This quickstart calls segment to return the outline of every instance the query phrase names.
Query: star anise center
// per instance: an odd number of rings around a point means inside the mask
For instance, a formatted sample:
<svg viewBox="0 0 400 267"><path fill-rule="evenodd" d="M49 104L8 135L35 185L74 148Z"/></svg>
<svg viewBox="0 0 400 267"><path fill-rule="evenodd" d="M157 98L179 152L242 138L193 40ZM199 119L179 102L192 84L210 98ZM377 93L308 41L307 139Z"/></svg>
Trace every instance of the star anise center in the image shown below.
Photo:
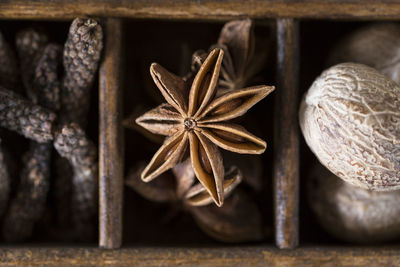
<svg viewBox="0 0 400 267"><path fill-rule="evenodd" d="M191 131L195 128L197 124L195 120L192 118L186 118L184 121L184 126L186 131Z"/></svg>

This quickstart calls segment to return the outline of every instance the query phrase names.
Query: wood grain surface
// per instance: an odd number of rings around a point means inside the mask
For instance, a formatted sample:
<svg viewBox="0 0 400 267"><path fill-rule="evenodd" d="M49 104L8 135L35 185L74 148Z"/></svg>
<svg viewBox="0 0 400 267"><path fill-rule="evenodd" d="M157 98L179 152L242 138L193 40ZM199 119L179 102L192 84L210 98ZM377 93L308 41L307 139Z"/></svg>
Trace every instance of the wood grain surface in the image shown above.
<svg viewBox="0 0 400 267"><path fill-rule="evenodd" d="M121 121L122 103L121 95L122 91L120 87L121 63L122 22L118 19L109 19L106 21L105 42L105 49L99 75L99 120L100 125L99 134L99 164L100 168L99 187L99 246L105 248L117 248L121 245L122 239L122 214L123 192L123 141Z"/></svg>
<svg viewBox="0 0 400 267"><path fill-rule="evenodd" d="M200 248L187 247L187 248L180 247L162 248L158 247L126 248L115 250L107 250L95 248L56 248L52 247L34 248L0 248L0 255L1 266L83 266L87 267L94 266L214 266L282 266L286 267L295 266L388 266L398 266L400 262L399 248L359 248L350 248L324 247L318 248L312 247L289 250L280 250L276 248L263 246L251 247L240 247Z"/></svg>
<svg viewBox="0 0 400 267"><path fill-rule="evenodd" d="M250 1L230 0L168 0L164 1L156 0L122 0L118 1L110 0L74 0L70 1L62 0L14 0L12 1L0 1L0 18L23 19L68 19L79 16L99 16L145 18L213 20L225 20L240 17L265 18L287 17L300 18L339 18L354 19L358 18L367 19L398 19L400 14L400 2L388 0L375 1L371 0L315 0L311 1L297 0L254 0Z"/></svg>
<svg viewBox="0 0 400 267"><path fill-rule="evenodd" d="M298 91L299 35L298 22L293 19L277 19L277 81L275 105L275 109L274 168L274 196L275 218L275 237L276 245L281 248L293 248L297 246L299 242L299 228L298 224L299 210L299 137L297 113Z"/></svg>

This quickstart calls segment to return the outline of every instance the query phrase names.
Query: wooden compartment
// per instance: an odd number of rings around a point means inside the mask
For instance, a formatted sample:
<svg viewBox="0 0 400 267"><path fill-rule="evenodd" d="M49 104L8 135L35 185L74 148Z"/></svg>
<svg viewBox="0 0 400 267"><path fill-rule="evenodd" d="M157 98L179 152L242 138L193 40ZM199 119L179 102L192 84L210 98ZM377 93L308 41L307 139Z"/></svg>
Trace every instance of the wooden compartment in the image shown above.
<svg viewBox="0 0 400 267"><path fill-rule="evenodd" d="M301 216L306 215L299 211L299 195L303 161L303 149L298 148L302 141L297 122L297 107L300 95L310 84L303 79L304 70L313 61L303 55L304 47L310 44L310 40L300 40L300 38L311 38L314 33L306 33L304 29L313 28L314 23L327 19L326 25L343 24L342 20L377 20L398 19L400 15L400 3L384 0L380 1L338 0L322 1L258 0L249 2L228 0L220 1L164 1L126 0L115 2L111 0L75 1L45 1L20 0L0 2L0 20L67 20L80 16L92 16L104 19L106 36L102 62L99 74L99 160L100 167L99 180L99 247L25 246L0 248L0 259L3 265L79 265L83 266L116 265L196 265L201 264L209 266L232 265L277 265L281 266L312 265L319 266L324 265L391 265L400 264L399 248L395 246L385 247L357 247L340 243L321 242L318 238L308 242L306 236L312 229L299 231L299 222L303 223ZM175 19L197 21L224 21L248 16L258 20L276 20L276 82L274 124L275 129L274 148L273 166L274 189L273 193L275 213L274 223L275 246L267 242L235 246L219 244L178 244L158 246L146 244L123 244L122 226L123 208L124 141L121 123L124 113L122 106L125 90L121 83L126 72L127 64L122 62L125 54L123 47L127 40L125 22L134 19ZM323 70L314 69L307 74L312 79Z"/></svg>
<svg viewBox="0 0 400 267"><path fill-rule="evenodd" d="M123 84L123 114L126 119L133 111L138 116L165 101L152 79L149 71L151 63L156 62L172 72L184 77L190 68L192 54L199 49L207 50L218 39L219 33L225 23L219 22L206 22L151 20L137 20L125 19L123 26L125 39L124 44L125 63ZM126 187L124 200L124 244L130 245L141 244L151 244L162 246L175 244L179 246L219 244L203 233L195 223L192 215L180 208L180 203L158 203L149 201L139 195L130 188ZM261 161L262 167L262 192L258 193L242 185L240 186L258 207L262 213L267 237L260 242L272 242L272 223L273 212L272 203L273 113L274 96L271 94L255 106L238 122L251 132L267 141L268 147L264 155L246 155L248 161L256 159ZM139 162L148 163L161 144L154 140L150 140L141 132L126 128L124 132L125 140L125 177ZM257 77L263 80L256 84L274 84L275 38L274 33L275 25L273 20L265 21L255 21L255 30L256 36L267 37L269 42L261 48L269 51L265 65ZM233 153L229 154L220 149L226 163L226 157L240 160L244 156ZM159 177L164 179L169 177Z"/></svg>

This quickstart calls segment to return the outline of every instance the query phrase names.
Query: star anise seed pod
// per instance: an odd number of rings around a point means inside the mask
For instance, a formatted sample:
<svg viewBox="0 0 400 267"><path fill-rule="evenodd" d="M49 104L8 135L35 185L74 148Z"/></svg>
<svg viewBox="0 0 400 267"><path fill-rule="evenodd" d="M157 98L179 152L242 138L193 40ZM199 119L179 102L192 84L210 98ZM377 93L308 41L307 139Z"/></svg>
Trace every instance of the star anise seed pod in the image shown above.
<svg viewBox="0 0 400 267"><path fill-rule="evenodd" d="M125 181L126 185L145 198L151 201L158 202L170 203L173 209L181 209L189 214L194 218L196 222L205 233L214 239L225 242L244 242L260 240L265 237L263 227L261 215L260 211L254 201L243 191L239 190L232 191L242 181L242 173L236 166L232 166L225 174L225 179L224 184L228 185L224 192L226 200L224 206L220 208L209 204L214 202L209 194L204 194L206 190L199 184L192 186L195 182L195 176L189 159L173 167L173 172L166 172L160 175L163 179L156 179L148 183L143 183L140 177L140 173L144 168L144 164L139 163L132 167ZM189 199L185 199L187 192L192 191L191 187L201 189ZM171 183L172 173L175 174L176 184ZM192 200L199 200L198 202Z"/></svg>
<svg viewBox="0 0 400 267"><path fill-rule="evenodd" d="M228 89L237 89L242 88L244 84L246 84L248 77L247 73L249 63L253 56L254 52L254 36L252 20L248 19L243 20L238 20L232 21L224 25L219 37L217 46L221 47L224 51L225 55L221 70L221 77L219 86Z"/></svg>
<svg viewBox="0 0 400 267"><path fill-rule="evenodd" d="M141 177L143 181L148 182L167 170L173 167L182 160L189 142L191 162L196 176L219 207L223 204L223 191L224 168L222 162L222 158L217 146L236 153L253 154L259 154L264 152L266 148L266 142L253 135L240 126L232 123L224 122L242 115L255 104L265 97L275 89L271 86L257 86L233 91L216 98L216 87L224 52L220 49L213 49L201 66L190 87L190 92L187 88L187 84L184 79L171 73L156 63L151 64L150 72L157 86L168 103L161 105L138 118L135 122L153 133L169 136L142 173Z"/></svg>
<svg viewBox="0 0 400 267"><path fill-rule="evenodd" d="M218 41L216 44L212 45L210 49L221 48L224 52L224 58L221 67L221 72L218 84L218 95L225 93L228 91L240 89L249 84L249 82L254 82L255 76L261 69L264 64L268 52L266 40L258 38L257 47L256 46L253 23L251 19L246 19L240 20L231 21L225 24L220 33ZM203 50L198 50L192 55L191 72L186 76L189 77L198 70L200 65L205 60L207 53ZM256 49L260 47L264 49Z"/></svg>
<svg viewBox="0 0 400 267"><path fill-rule="evenodd" d="M189 159L173 167L172 173L166 172L160 175L161 179L155 179L148 183L144 183L141 179L140 173L144 170L145 164L141 162L135 165L129 172L124 183L140 195L148 200L161 203L166 202L173 203L178 202L184 204L185 207L196 206L205 206L211 204L213 200L201 183L195 183L195 175ZM226 199L241 182L243 178L242 172L236 166L232 166L229 170L225 172L224 183L224 199Z"/></svg>
<svg viewBox="0 0 400 267"><path fill-rule="evenodd" d="M202 184L198 183L189 189L184 196L184 202L190 206L205 206L211 204L213 200L202 185ZM224 199L226 199L232 192L241 182L243 178L242 172L235 166L232 166L225 174L223 185Z"/></svg>
<svg viewBox="0 0 400 267"><path fill-rule="evenodd" d="M191 206L188 211L195 220L196 224L208 235L213 238L220 241L231 243L254 241L262 240L266 235L263 226L261 212L255 203L244 191L236 190L227 200L224 206L220 208L218 208L212 205L197 207Z"/></svg>

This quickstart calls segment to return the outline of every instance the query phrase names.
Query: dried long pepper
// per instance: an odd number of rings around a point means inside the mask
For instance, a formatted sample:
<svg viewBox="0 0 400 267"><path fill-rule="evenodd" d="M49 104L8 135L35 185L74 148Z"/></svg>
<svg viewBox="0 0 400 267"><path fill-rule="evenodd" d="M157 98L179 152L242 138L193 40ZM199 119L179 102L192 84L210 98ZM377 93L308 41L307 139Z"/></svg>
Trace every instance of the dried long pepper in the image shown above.
<svg viewBox="0 0 400 267"><path fill-rule="evenodd" d="M98 175L97 154L96 146L89 140L82 129L76 123L70 123L72 124L65 125L60 132L56 134L54 144L54 146L60 155L68 160L73 167L73 179L74 185L72 193L72 208L73 213L72 218L79 233L85 235L90 238L93 230L91 227L91 221L97 210L97 179ZM86 236L81 236L83 240Z"/></svg>
<svg viewBox="0 0 400 267"><path fill-rule="evenodd" d="M38 105L36 105L21 96L2 87L0 87L0 126L16 132L24 136L29 139L31 139L40 143L44 143L53 140L53 130L55 126L56 114L49 110Z"/></svg>
<svg viewBox="0 0 400 267"><path fill-rule="evenodd" d="M52 143L39 143L31 141L29 149L24 158L24 169L22 170L20 182L16 196L11 203L3 227L3 233L6 240L11 242L22 241L30 237L35 223L42 215L45 207L49 185L51 165L51 159ZM50 44L45 48L35 69L32 84L32 92L38 103L48 108L55 109L59 106L59 96L60 86L57 74L58 67L61 57L61 46Z"/></svg>
<svg viewBox="0 0 400 267"><path fill-rule="evenodd" d="M63 62L65 73L62 83L61 100L61 110L59 118L61 124L73 122L85 128L87 121L88 111L90 99L90 91L97 70L103 44L102 40L103 36L102 29L98 22L92 19L77 18L72 22L67 40L64 47ZM95 194L87 197L88 194L93 194L93 190L85 191L88 187L86 183L86 178L79 176L79 170L73 170L72 195L73 193L72 208L74 213L79 212L81 206L93 207L93 210L87 214L94 214L98 210L95 206ZM66 206L65 200L68 199L68 193L71 191L67 188L71 180L69 163L59 158L55 160L58 170L55 188L59 200L57 201L59 206ZM74 214L75 227L87 222L79 222L80 216L85 221L85 214ZM63 211L58 215L62 219L68 216L68 212ZM94 182L89 188L96 186ZM89 200L93 203L84 203Z"/></svg>

